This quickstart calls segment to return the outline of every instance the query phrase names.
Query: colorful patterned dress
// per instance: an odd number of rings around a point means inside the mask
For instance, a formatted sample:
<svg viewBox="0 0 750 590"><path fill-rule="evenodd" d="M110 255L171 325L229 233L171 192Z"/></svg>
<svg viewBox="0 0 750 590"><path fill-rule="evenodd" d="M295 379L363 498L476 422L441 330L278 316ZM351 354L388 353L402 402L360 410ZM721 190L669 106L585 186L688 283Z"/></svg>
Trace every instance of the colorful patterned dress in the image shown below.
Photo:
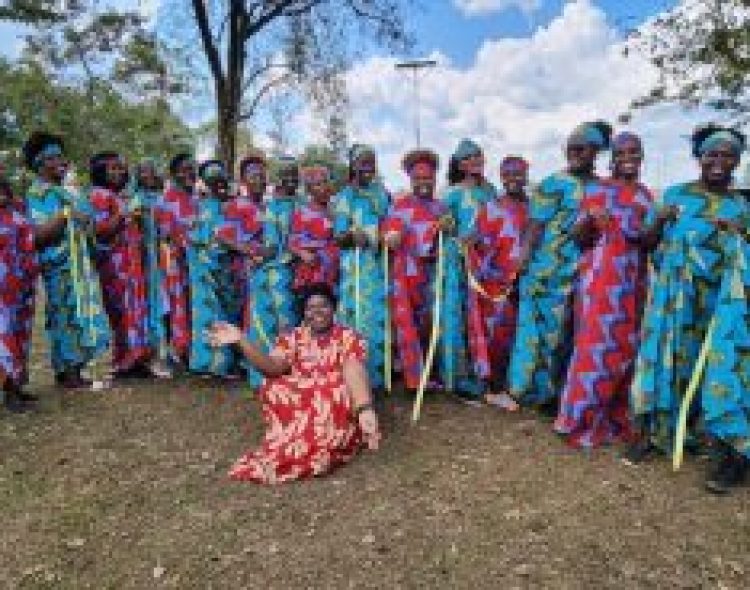
<svg viewBox="0 0 750 590"><path fill-rule="evenodd" d="M292 216L299 203L296 197L276 196L266 204L263 231L266 245L275 251L275 255L265 266L266 294L257 293L261 299L256 300L263 325L268 327L267 334L271 343L277 335L296 326L298 320L294 295L292 290L293 274L293 258L288 246Z"/></svg>
<svg viewBox="0 0 750 590"><path fill-rule="evenodd" d="M294 269L293 289L298 292L306 287L316 283L325 283L336 291L338 287L339 267L339 248L333 236L333 220L328 209L311 202L296 209L292 217L289 249L294 255L303 250L314 252L316 258L313 262L307 263L299 259L295 262Z"/></svg>
<svg viewBox="0 0 750 590"><path fill-rule="evenodd" d="M392 254L392 269L390 305L397 349L406 387L410 389L417 389L422 371L426 347L431 333L435 282L438 224L439 219L447 213L443 202L408 195L395 200L383 225L383 232L395 231L401 235L401 242Z"/></svg>
<svg viewBox="0 0 750 590"><path fill-rule="evenodd" d="M469 356L470 351L476 347L470 348L469 341L474 335L468 331L468 319L470 315L479 313L476 308L477 302L476 298L469 298L463 245L462 241L471 235L475 229L476 216L481 206L494 199L497 193L492 184L468 188L458 185L448 188L442 198L456 224L455 234L446 239L445 252L445 266L447 270L444 281L441 326L442 333L441 372L444 387L449 391L459 391L478 396L482 390L481 384L473 372Z"/></svg>
<svg viewBox="0 0 750 590"><path fill-rule="evenodd" d="M511 348L515 337L518 301L517 286L519 258L528 227L528 203L508 196L502 196L486 203L479 209L475 229L476 242L468 251L468 257L475 284L470 284L468 288L470 345L475 374L487 382L504 383Z"/></svg>
<svg viewBox="0 0 750 590"><path fill-rule="evenodd" d="M126 371L149 360L151 353L148 336L148 318L146 276L144 264L143 232L139 223L131 217L118 227L113 226L116 216L128 213L128 203L115 192L103 187L95 187L90 191L89 199L93 209L97 241L95 252L96 267L99 275L105 308L113 335L113 366L116 371Z"/></svg>
<svg viewBox="0 0 750 590"><path fill-rule="evenodd" d="M260 390L263 417L266 424L266 431L259 449L248 453L238 460L229 473L230 479L268 484L276 484L325 474L352 459L362 445L362 434L352 411L352 400L343 376L344 363L351 361L365 363L366 351L363 339L349 328L335 325L326 337L317 337L306 327L300 327L279 336L271 355L288 361L292 370L284 376L265 380Z"/></svg>
<svg viewBox="0 0 750 590"><path fill-rule="evenodd" d="M509 388L511 395L527 404L540 404L554 400L560 394L567 370L572 339L572 299L580 250L569 233L578 217L580 203L586 194L598 194L601 190L601 181L597 179L584 181L565 173L556 173L546 178L532 196L530 204L530 219L544 226L528 267L519 282L519 302L517 330L509 367Z"/></svg>
<svg viewBox="0 0 750 590"><path fill-rule="evenodd" d="M672 446L678 409L713 318L714 324L707 364L693 407L693 427L696 435L701 424L706 433L731 445L750 458L750 319L747 296L750 279L747 229L750 225L750 207L738 193L710 194L693 183L672 186L663 196L664 206L675 205L680 211L677 220L665 228L661 242L653 257L654 275L643 320L642 341L631 391L632 410L638 424L665 451ZM745 236L717 229L713 222L716 218L740 222L745 231Z"/></svg>
<svg viewBox="0 0 750 590"><path fill-rule="evenodd" d="M35 304L36 278L39 272L38 256L34 253L33 261L34 265L33 280L28 283L27 288L23 293L19 300L19 305L17 312L19 320L16 320L16 328L20 330L18 333L19 342L25 343L23 348L24 362L24 371L28 370L28 364L31 346L32 334L36 307ZM27 205L23 197L14 196L10 206L30 224L27 212ZM20 383L26 383L28 380L28 376L25 372Z"/></svg>
<svg viewBox="0 0 750 590"><path fill-rule="evenodd" d="M238 321L249 340L267 352L272 346L271 338L274 333L276 323L272 305L273 301L268 289L268 266L255 260L261 256L261 250L264 245L264 206L242 195L225 204L224 211L224 223L219 230L219 236L224 241L247 250L249 255L238 253L230 254L230 266L235 284L234 290L241 305L239 312L241 317ZM262 382L263 376L250 365L244 363L250 385L257 388Z"/></svg>
<svg viewBox="0 0 750 590"><path fill-rule="evenodd" d="M71 217L60 240L41 249L38 254L46 295L46 331L49 342L52 366L56 375L79 369L106 351L109 345L110 335L98 278L95 273L92 256L93 242L91 233ZM71 205L75 210L90 214L94 214L87 200L69 192L61 186L48 184L38 180L31 186L27 198L28 214L33 225L44 225Z"/></svg>
<svg viewBox="0 0 750 590"><path fill-rule="evenodd" d="M198 200L196 196L173 186L166 190L155 211L157 224L163 243L161 247L160 262L164 278L168 307L168 339L172 354L185 363L188 359L191 337L191 329L189 293L189 278L187 258L188 236L196 221L198 209Z"/></svg>
<svg viewBox="0 0 750 590"><path fill-rule="evenodd" d="M214 322L219 321L227 322L238 315L239 302L234 297L234 284L228 251L217 241L217 233L224 224L222 202L217 198L210 195L199 199L196 221L189 234L189 243L186 251L189 274L189 292L191 331L189 362L190 371L201 374L209 374L217 376L225 376L229 373L234 361L233 350L227 347L213 348L207 341L206 334Z"/></svg>
<svg viewBox="0 0 750 590"><path fill-rule="evenodd" d="M0 206L0 383L8 377L17 387L27 382L30 345L30 327L33 319L31 315L35 280L38 270L37 258L35 253L32 227L26 217L9 205Z"/></svg>
<svg viewBox="0 0 750 590"><path fill-rule="evenodd" d="M144 256L144 270L146 278L147 291L148 325L148 339L152 352L161 360L167 360L167 323L169 306L163 270L159 263L162 242L157 222L157 209L161 196L159 192L142 188L137 188L135 194L135 198L143 211L142 223Z"/></svg>
<svg viewBox="0 0 750 590"><path fill-rule="evenodd" d="M335 196L332 205L334 217L334 235L338 237L355 229L364 232L368 239L367 246L359 248L349 247L341 249L340 283L339 290L339 321L344 325L352 327L367 337L368 355L368 375L373 388L381 388L384 384L384 360L386 289L383 271L383 260L380 248L380 226L388 211L390 196L381 185L376 184L366 190L349 185Z"/></svg>
<svg viewBox="0 0 750 590"><path fill-rule="evenodd" d="M639 327L645 299L647 276L647 256L640 242L646 216L650 211L653 199L649 191L641 185L635 186L608 181L600 193L587 193L581 203L581 217L600 209L608 213L609 221L594 246L583 251L580 259L576 291L574 347L555 425L556 432L566 435L568 444L574 447L594 447L630 437L629 392L638 345Z"/></svg>

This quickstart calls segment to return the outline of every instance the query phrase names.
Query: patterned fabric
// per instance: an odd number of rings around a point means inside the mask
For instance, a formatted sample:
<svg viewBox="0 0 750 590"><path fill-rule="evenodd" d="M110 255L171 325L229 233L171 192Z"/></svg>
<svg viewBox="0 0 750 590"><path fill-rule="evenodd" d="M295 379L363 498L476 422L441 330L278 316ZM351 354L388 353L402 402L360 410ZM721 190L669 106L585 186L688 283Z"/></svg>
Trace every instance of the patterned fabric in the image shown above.
<svg viewBox="0 0 750 590"><path fill-rule="evenodd" d="M113 364L116 371L126 371L149 359L151 352L148 339L148 318L146 276L144 265L143 232L139 223L130 217L118 227L114 225L117 216L128 213L129 205L122 196L108 189L99 187L92 189L89 198L93 208L97 241L95 252L95 261L100 280L105 307L113 335Z"/></svg>
<svg viewBox="0 0 750 590"><path fill-rule="evenodd" d="M647 273L646 254L638 242L643 232L645 218L653 204L649 189L609 181L600 193L587 193L581 203L580 218L597 210L605 210L609 215L609 220L596 244L581 254L576 292L574 348L555 426L556 431L567 436L568 443L575 447L593 447L619 440L627 440L630 435L628 396L637 350L640 321L645 300Z"/></svg>
<svg viewBox="0 0 750 590"><path fill-rule="evenodd" d="M368 239L367 247L358 248L350 247L341 249L339 319L342 324L354 328L367 337L368 355L368 373L370 381L375 389L384 385L384 360L386 288L384 283L383 262L379 244L380 226L388 211L390 196L381 185L375 184L366 190L347 185L334 199L332 205L334 216L334 233L337 238L354 229L364 232Z"/></svg>
<svg viewBox="0 0 750 590"><path fill-rule="evenodd" d="M475 229L476 237L474 246L468 250L470 267L481 291L470 285L468 291L469 309L475 311L469 317L469 341L475 374L484 380L496 383L504 383L510 351L515 335L518 302L516 289L519 259L528 224L528 203L508 196L502 196L483 205L478 212Z"/></svg>
<svg viewBox="0 0 750 590"><path fill-rule="evenodd" d="M580 250L570 236L570 231L578 216L580 201L587 195L601 192L601 181L594 179L584 182L565 173L557 173L546 178L532 197L530 204L530 219L544 226L527 269L519 283L519 306L516 338L511 355L509 371L509 388L512 395L528 404L550 402L559 394L567 370L572 332L572 295Z"/></svg>
<svg viewBox="0 0 750 590"><path fill-rule="evenodd" d="M37 261L35 253L32 227L26 218L10 205L0 207L0 382L9 379L18 386L28 381L28 362L31 339L31 327L33 316L34 283L38 269Z"/></svg>
<svg viewBox="0 0 750 590"><path fill-rule="evenodd" d="M56 374L78 369L107 350L109 343L109 332L98 279L94 271L92 257L92 239L87 229L71 218L60 241L43 248L39 253L39 260L46 293L46 331L49 342L52 366ZM46 224L71 205L75 210L89 214L93 213L87 199L72 194L60 186L50 185L37 180L30 189L27 198L29 218L34 225Z"/></svg>
<svg viewBox="0 0 750 590"><path fill-rule="evenodd" d="M456 223L456 234L445 241L445 266L447 270L444 281L441 323L442 338L441 371L444 387L451 392L455 390L477 395L481 393L481 385L473 371L469 357L468 336L468 319L470 315L479 313L476 308L477 302L476 298L469 299L468 295L466 271L462 241L474 233L477 214L481 206L495 198L497 193L494 185L486 184L482 186L469 188L458 185L449 188L443 195L442 199Z"/></svg>
<svg viewBox="0 0 750 590"><path fill-rule="evenodd" d="M264 228L264 237L266 245L272 248L276 253L272 259L266 264L265 277L268 291L266 304L270 304L271 317L262 319L271 329L267 335L272 343L276 335L292 328L297 325L297 316L294 296L292 291L293 271L293 258L288 247L288 241L291 229L291 221L294 210L299 206L298 200L290 197L277 196L266 205ZM268 312L264 311L263 316Z"/></svg>
<svg viewBox="0 0 750 590"><path fill-rule="evenodd" d="M189 362L190 371L202 374L210 374L218 376L226 376L232 367L234 358L232 349L227 347L217 348L211 347L206 338L206 333L215 321L229 321L238 314L239 303L235 296L233 279L228 252L216 239L217 233L224 223L221 200L209 195L199 200L196 222L190 232L188 246L186 251L189 275L190 328L191 332Z"/></svg>
<svg viewBox="0 0 750 590"><path fill-rule="evenodd" d="M295 210L291 223L291 233L289 241L289 250L296 255L301 251L310 251L314 253L316 258L313 262L307 263L299 259L295 262L293 287L297 292L307 286L317 283L325 283L335 290L338 286L339 260L339 248L333 236L333 221L329 211L311 202Z"/></svg>
<svg viewBox="0 0 750 590"><path fill-rule="evenodd" d="M189 296L189 280L187 252L189 234L196 221L198 210L198 201L195 195L173 186L165 191L156 208L155 215L160 235L165 240L161 248L160 263L164 277L168 306L168 328L169 342L172 353L182 361L187 361L191 338Z"/></svg>
<svg viewBox="0 0 750 590"><path fill-rule="evenodd" d="M273 343L270 339L275 332L276 322L272 298L268 286L269 266L260 262L261 249L264 245L264 236L265 214L263 206L246 197L237 197L225 205L224 214L224 223L219 230L219 238L245 252L232 254L230 264L235 285L235 292L241 305L239 312L241 316L241 324L248 340L268 353ZM262 375L253 367L246 363L242 363L247 372L249 383L254 387L259 387L263 379Z"/></svg>
<svg viewBox="0 0 750 590"><path fill-rule="evenodd" d="M137 189L134 198L143 210L142 224L143 238L143 247L145 251L144 272L146 278L148 311L148 341L152 351L161 361L167 358L167 319L169 308L165 277L159 262L162 243L157 223L157 207L161 197L158 192L145 189Z"/></svg>
<svg viewBox="0 0 750 590"><path fill-rule="evenodd" d="M392 205L388 216L383 225L383 232L397 231L401 236L401 242L392 254L392 270L390 304L398 354L407 388L414 389L418 387L431 330L435 288L437 223L446 212L444 204L440 201L423 199L410 195L398 199Z"/></svg>
<svg viewBox="0 0 750 590"><path fill-rule="evenodd" d="M290 372L284 376L266 380L260 391L263 416L267 427L260 449L248 453L238 460L229 473L231 479L268 484L276 484L325 474L354 457L361 445L362 435L352 411L352 400L343 376L344 364L351 361L364 363L366 355L365 343L352 329L334 325L331 333L323 338L315 337L307 327L299 327L279 337L271 354L276 357L286 359L291 366Z"/></svg>
<svg viewBox="0 0 750 590"><path fill-rule="evenodd" d="M663 196L665 206L674 205L680 208L678 220L665 228L661 243L653 257L654 275L643 320L643 334L631 394L632 411L640 427L645 429L661 448L670 449L673 440L678 409L712 318L716 321L707 364L692 411L693 433L697 435L701 422L707 433L732 445L745 455L750 457L750 349L747 296L749 282L747 239L716 229L714 219L735 220L745 229L750 223L748 203L737 194L710 194L694 183L671 187Z"/></svg>

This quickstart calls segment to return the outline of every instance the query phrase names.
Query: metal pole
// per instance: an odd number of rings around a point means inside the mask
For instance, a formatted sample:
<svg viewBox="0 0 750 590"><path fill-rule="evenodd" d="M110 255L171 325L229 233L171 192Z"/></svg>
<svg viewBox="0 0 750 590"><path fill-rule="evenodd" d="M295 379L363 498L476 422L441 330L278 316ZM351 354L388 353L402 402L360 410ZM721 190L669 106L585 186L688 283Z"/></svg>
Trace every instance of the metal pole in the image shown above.
<svg viewBox="0 0 750 590"><path fill-rule="evenodd" d="M427 68L435 67L438 63L434 60L413 60L395 64L397 69L404 69L411 70L413 75L412 80L414 99L414 120L416 147L421 147L421 101L420 88L419 84L420 80L419 76L420 70Z"/></svg>

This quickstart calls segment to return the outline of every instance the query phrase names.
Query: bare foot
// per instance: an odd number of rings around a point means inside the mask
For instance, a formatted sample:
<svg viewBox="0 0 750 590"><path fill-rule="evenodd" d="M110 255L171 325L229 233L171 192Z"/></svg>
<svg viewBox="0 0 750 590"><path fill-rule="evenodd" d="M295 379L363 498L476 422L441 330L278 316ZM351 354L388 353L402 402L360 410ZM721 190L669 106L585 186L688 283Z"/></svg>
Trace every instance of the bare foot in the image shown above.
<svg viewBox="0 0 750 590"><path fill-rule="evenodd" d="M492 393L487 393L484 397L485 404L510 412L517 412L519 409L519 405L506 391L498 394Z"/></svg>

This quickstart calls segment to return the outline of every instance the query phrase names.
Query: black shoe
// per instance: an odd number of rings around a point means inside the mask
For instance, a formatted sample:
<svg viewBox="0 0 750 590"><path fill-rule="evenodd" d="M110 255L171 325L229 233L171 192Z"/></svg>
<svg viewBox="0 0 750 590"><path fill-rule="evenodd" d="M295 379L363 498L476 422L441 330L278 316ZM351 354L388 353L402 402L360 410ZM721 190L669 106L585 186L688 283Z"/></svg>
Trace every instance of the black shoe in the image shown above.
<svg viewBox="0 0 750 590"><path fill-rule="evenodd" d="M730 492L732 488L740 484L744 481L748 468L748 460L744 457L732 450L728 450L720 456L720 457L709 474L705 484L708 491L713 493L722 495Z"/></svg>
<svg viewBox="0 0 750 590"><path fill-rule="evenodd" d="M630 445L621 458L624 463L633 466L643 463L653 457L657 450L651 441L647 438L643 438Z"/></svg>
<svg viewBox="0 0 750 590"><path fill-rule="evenodd" d="M11 413L17 414L21 414L29 411L30 409L28 405L16 394L6 393L4 403L5 409Z"/></svg>

